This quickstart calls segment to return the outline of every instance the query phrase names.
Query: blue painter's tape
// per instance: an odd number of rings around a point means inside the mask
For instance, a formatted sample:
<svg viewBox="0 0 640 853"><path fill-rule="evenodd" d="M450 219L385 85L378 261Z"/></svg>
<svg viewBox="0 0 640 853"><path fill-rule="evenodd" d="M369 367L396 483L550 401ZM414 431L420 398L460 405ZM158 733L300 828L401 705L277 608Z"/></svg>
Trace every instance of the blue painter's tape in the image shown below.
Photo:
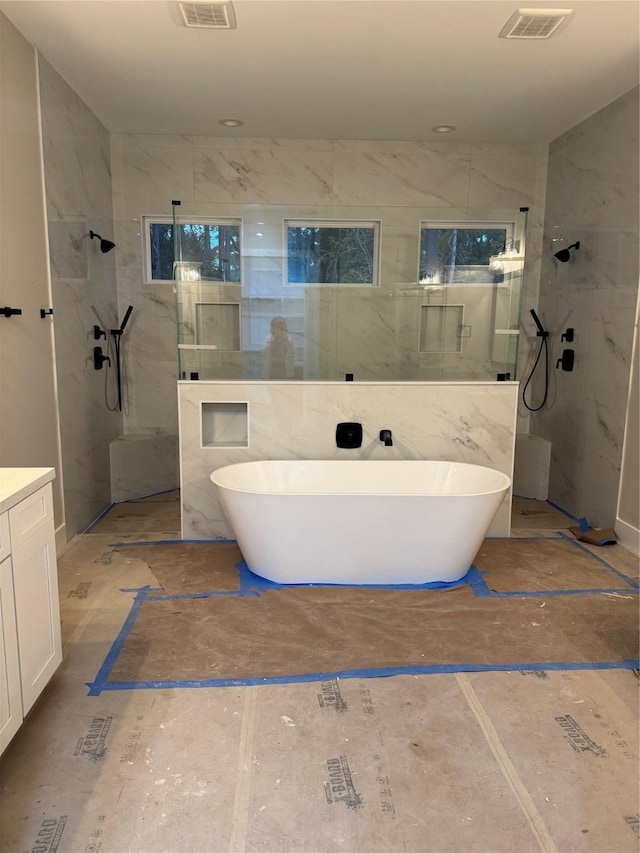
<svg viewBox="0 0 640 853"><path fill-rule="evenodd" d="M593 662L526 662L515 664L440 664L416 666L324 671L287 676L257 677L242 679L211 679L199 681L182 681L172 680L160 681L104 682L88 686L95 690L88 695L99 695L100 692L145 689L193 689L316 682L333 679L375 678L408 675L420 675L449 674L461 672L516 671L583 671L621 669L636 669L640 667L640 660L626 660Z"/></svg>
<svg viewBox="0 0 640 853"><path fill-rule="evenodd" d="M495 595L489 587L484 579L486 572L478 570L474 564L471 568L468 574L470 584L475 597L478 598L485 598L492 597Z"/></svg>
<svg viewBox="0 0 640 853"><path fill-rule="evenodd" d="M104 688L112 668L120 653L128 635L138 615L138 613L146 597L150 587L146 586L136 591L136 595L129 613L118 635L114 641L93 683L87 683L90 696L99 695Z"/></svg>
<svg viewBox="0 0 640 853"><path fill-rule="evenodd" d="M547 499L546 503L573 521L579 521L575 517L558 505Z"/></svg>
<svg viewBox="0 0 640 853"><path fill-rule="evenodd" d="M367 589L406 590L439 590L454 589L470 584L477 570L472 566L464 577L454 582L433 582L421 584L341 584L319 583L281 584L264 578L252 572L243 558L236 566L240 575L240 595L245 596L251 594L258 594L268 591L294 587L322 587Z"/></svg>
<svg viewBox="0 0 640 853"><path fill-rule="evenodd" d="M115 505L114 503L111 503L91 522L82 532L83 535L89 533L104 517Z"/></svg>
<svg viewBox="0 0 640 853"><path fill-rule="evenodd" d="M607 569L625 581L628 585L634 589L640 589L640 584L617 569L603 559L599 555L595 554L583 545L583 544L564 533L560 533L560 537L590 556Z"/></svg>

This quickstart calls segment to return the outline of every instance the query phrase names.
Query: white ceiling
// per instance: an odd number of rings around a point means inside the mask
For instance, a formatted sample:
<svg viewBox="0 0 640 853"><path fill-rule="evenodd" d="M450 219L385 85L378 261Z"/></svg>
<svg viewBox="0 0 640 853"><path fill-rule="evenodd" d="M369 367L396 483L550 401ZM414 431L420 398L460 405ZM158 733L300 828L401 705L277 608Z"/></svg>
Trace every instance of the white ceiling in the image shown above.
<svg viewBox="0 0 640 853"><path fill-rule="evenodd" d="M491 142L549 142L638 84L640 0L581 0L535 3L500 0L235 0L236 30L185 28L176 2L161 0L1 0L0 9L56 69L111 132L297 138L433 140ZM543 41L498 39L498 32L517 8L573 8L571 22L553 38ZM233 116L245 121L241 129L222 128L218 121ZM430 129L437 124L456 124L457 132L440 136Z"/></svg>

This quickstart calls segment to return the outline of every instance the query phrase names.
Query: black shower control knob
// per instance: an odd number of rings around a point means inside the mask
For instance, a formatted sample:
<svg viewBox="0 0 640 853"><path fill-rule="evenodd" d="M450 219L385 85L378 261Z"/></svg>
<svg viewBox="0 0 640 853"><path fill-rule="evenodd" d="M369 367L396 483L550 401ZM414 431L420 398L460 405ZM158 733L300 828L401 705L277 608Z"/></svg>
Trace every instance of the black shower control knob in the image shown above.
<svg viewBox="0 0 640 853"><path fill-rule="evenodd" d="M336 432L336 444L338 448L355 449L362 446L363 431L361 423L349 422L337 423Z"/></svg>
<svg viewBox="0 0 640 853"><path fill-rule="evenodd" d="M575 353L573 349L564 349L563 352L562 357L557 360L556 365L556 370L559 366L563 371L572 372L574 365L574 357Z"/></svg>
<svg viewBox="0 0 640 853"><path fill-rule="evenodd" d="M94 368L97 370L101 370L105 361L111 366L111 361L108 356L103 354L102 348L99 346L93 347L93 356Z"/></svg>
<svg viewBox="0 0 640 853"><path fill-rule="evenodd" d="M22 315L22 309L16 308L12 308L8 306L0 308L0 314L1 314L8 318L15 315Z"/></svg>

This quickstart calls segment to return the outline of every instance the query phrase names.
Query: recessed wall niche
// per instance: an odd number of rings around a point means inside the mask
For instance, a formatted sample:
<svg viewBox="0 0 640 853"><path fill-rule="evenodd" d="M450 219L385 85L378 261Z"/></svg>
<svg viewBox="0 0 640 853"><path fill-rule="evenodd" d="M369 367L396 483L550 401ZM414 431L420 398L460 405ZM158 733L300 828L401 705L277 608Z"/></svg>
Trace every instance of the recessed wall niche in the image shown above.
<svg viewBox="0 0 640 853"><path fill-rule="evenodd" d="M195 341L197 346L206 347L212 347L224 351L241 351L240 326L240 304L233 303L195 302Z"/></svg>
<svg viewBox="0 0 640 853"><path fill-rule="evenodd" d="M420 315L420 330L419 351L423 353L462 352L462 336L461 331L463 327L464 311L464 305L422 305Z"/></svg>
<svg viewBox="0 0 640 853"><path fill-rule="evenodd" d="M201 426L202 448L210 448L248 447L248 402L201 402Z"/></svg>

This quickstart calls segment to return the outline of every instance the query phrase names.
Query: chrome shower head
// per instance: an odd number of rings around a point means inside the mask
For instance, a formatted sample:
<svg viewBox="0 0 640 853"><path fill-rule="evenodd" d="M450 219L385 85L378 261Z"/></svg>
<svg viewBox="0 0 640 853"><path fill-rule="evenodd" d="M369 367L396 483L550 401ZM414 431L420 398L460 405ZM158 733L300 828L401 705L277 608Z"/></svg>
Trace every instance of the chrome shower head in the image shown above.
<svg viewBox="0 0 640 853"><path fill-rule="evenodd" d="M102 253L106 253L114 249L116 244L111 241L104 239L98 234L90 230L89 235L91 239L100 239L100 249Z"/></svg>
<svg viewBox="0 0 640 853"><path fill-rule="evenodd" d="M571 257L571 250L575 248L576 250L580 248L580 240L569 246L556 252L554 256L559 262L565 263L569 261Z"/></svg>

